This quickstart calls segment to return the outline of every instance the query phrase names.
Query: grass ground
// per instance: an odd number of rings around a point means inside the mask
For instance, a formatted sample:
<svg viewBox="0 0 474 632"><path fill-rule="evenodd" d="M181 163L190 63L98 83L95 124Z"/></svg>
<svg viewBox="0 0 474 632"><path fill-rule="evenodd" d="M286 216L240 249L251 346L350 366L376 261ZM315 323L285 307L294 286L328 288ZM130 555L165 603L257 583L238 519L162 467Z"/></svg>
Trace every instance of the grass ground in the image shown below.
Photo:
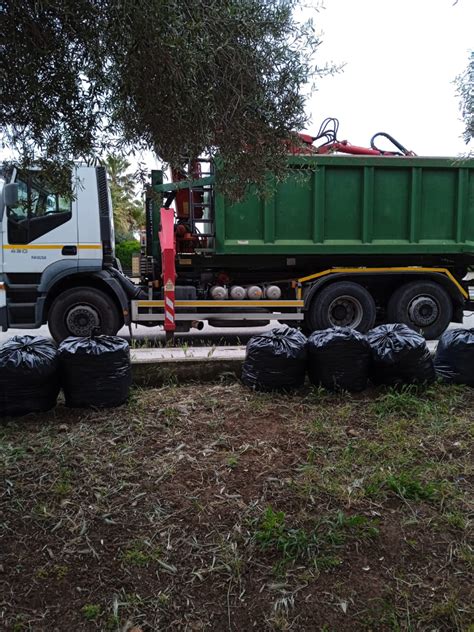
<svg viewBox="0 0 474 632"><path fill-rule="evenodd" d="M176 386L134 391L129 406L107 411L68 410L61 404L50 414L4 422L0 427L1 499L0 628L17 632L24 630L195 631L241 631L474 630L472 541L474 390L436 385L422 392L377 390L354 397L308 389L290 396L252 393L233 381L216 384Z"/></svg>

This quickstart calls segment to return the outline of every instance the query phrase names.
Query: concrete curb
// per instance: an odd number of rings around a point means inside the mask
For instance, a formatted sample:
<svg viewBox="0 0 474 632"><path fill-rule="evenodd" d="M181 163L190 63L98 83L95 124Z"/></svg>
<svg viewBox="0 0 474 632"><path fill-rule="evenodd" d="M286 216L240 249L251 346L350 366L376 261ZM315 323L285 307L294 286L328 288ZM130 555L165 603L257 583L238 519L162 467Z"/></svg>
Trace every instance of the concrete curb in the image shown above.
<svg viewBox="0 0 474 632"><path fill-rule="evenodd" d="M173 383L181 383L193 381L205 382L215 380L228 374L240 377L243 363L245 358L245 346L231 346L227 347L197 347L185 348L131 349L132 371L133 383L139 386L150 387ZM438 341L429 341L428 346L433 355Z"/></svg>
<svg viewBox="0 0 474 632"><path fill-rule="evenodd" d="M194 348L131 349L133 383L139 386L158 386L164 384L194 381L213 381L226 374L230 374L240 377L242 365L245 358L245 347L198 347Z"/></svg>

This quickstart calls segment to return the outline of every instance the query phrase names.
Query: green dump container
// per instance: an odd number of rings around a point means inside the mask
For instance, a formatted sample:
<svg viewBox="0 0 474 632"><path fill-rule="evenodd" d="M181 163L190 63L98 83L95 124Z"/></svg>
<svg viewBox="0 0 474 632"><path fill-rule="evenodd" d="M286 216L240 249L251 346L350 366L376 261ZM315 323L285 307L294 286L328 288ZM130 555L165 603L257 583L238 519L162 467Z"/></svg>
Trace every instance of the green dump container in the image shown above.
<svg viewBox="0 0 474 632"><path fill-rule="evenodd" d="M230 203L221 195L216 195L216 254L375 254L472 253L474 258L474 159L403 157L350 157L331 155L291 157L291 174L284 182L274 183L274 193L262 199L251 191L240 203Z"/></svg>

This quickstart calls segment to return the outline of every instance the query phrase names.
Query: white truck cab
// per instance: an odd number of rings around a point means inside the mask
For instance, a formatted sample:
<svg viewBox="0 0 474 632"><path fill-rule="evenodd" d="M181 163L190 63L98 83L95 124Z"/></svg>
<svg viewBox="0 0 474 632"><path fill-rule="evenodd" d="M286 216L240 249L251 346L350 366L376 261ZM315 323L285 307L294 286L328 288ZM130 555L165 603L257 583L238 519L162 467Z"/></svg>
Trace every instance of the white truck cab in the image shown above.
<svg viewBox="0 0 474 632"><path fill-rule="evenodd" d="M15 169L2 177L0 203L0 326L4 331L10 328L35 328L48 322L52 335L59 340L69 335L86 335L95 327L106 333L115 334L122 325L129 322L129 300L136 291L135 286L115 268L114 234L112 210L105 168L78 165L71 172L71 195L66 197L57 194L40 171L34 169L24 172Z"/></svg>

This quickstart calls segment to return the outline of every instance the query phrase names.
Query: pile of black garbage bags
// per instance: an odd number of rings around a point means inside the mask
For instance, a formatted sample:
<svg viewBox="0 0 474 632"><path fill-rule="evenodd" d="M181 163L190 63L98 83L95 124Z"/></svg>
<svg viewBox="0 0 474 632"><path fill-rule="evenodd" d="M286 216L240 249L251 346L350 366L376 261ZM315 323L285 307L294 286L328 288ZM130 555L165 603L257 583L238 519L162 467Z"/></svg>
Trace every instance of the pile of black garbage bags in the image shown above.
<svg viewBox="0 0 474 632"><path fill-rule="evenodd" d="M64 392L66 407L113 407L121 405L127 400L131 381L131 369L129 345L123 338L102 335L83 338L75 337L66 338L57 348L55 343L43 337L26 335L13 337L0 346L0 416L19 416L34 412L45 412L55 407L61 387Z"/></svg>
<svg viewBox="0 0 474 632"><path fill-rule="evenodd" d="M474 385L474 329L469 330L459 329L446 331L440 339L434 360L422 335L403 324L384 324L373 329L365 335L346 327L337 327L314 332L307 338L301 331L286 326L255 336L249 341L242 373L242 383L258 391L287 391L303 386L307 372L311 384L335 391L358 392L364 390L370 382L376 385L400 386L406 384L431 384L437 379L450 383Z"/></svg>

